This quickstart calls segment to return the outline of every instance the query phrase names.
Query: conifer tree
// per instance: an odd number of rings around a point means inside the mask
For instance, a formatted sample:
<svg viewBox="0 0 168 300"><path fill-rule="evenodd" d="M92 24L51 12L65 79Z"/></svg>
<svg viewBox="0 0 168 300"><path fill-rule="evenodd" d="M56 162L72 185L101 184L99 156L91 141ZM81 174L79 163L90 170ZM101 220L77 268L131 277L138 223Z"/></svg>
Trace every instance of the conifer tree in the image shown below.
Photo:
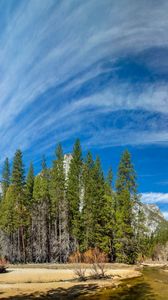
<svg viewBox="0 0 168 300"><path fill-rule="evenodd" d="M112 168L110 168L107 175L105 182L105 196L106 202L105 206L106 212L106 220L105 231L107 238L107 251L109 255L110 259L110 261L115 261L115 257L114 240L114 235L116 222L115 215L116 200L115 193L112 188L113 175Z"/></svg>
<svg viewBox="0 0 168 300"><path fill-rule="evenodd" d="M106 201L105 196L105 182L103 173L101 165L100 158L96 156L96 160L94 164L93 171L93 181L94 185L93 186L93 216L94 226L95 242L95 246L105 251L107 251L108 245L107 236L105 230L106 224L108 220L107 219Z"/></svg>
<svg viewBox="0 0 168 300"><path fill-rule="evenodd" d="M33 164L31 161L27 176L26 181L26 195L28 203L30 204L31 200L32 201L33 196L34 180L35 178L34 173L34 169Z"/></svg>
<svg viewBox="0 0 168 300"><path fill-rule="evenodd" d="M80 250L83 251L87 250L90 247L94 247L94 233L93 212L93 185L94 187L93 173L94 163L91 152L88 152L86 156L86 157L83 168L83 174L84 194L83 201L82 214L82 218L81 222L82 228L82 233L80 246Z"/></svg>
<svg viewBox="0 0 168 300"><path fill-rule="evenodd" d="M103 173L101 167L100 160L97 156L95 163L90 152L88 152L84 166L84 170L83 174L84 178L84 197L82 214L83 228L83 241L81 245L82 250L86 250L89 248L97 247L107 252L108 244L108 238L105 232L105 229L107 221L107 216L105 192L105 185Z"/></svg>
<svg viewBox="0 0 168 300"><path fill-rule="evenodd" d="M34 202L34 206L32 218L32 230L33 230L32 234L34 238L33 245L33 252L36 256L32 259L39 262L49 262L50 260L50 214L51 206L50 202L49 185L49 171L47 167L45 157L43 157L41 165L42 165L42 169L41 173L36 176L34 183L33 196Z"/></svg>
<svg viewBox="0 0 168 300"><path fill-rule="evenodd" d="M27 211L25 203L25 193L24 189L25 185L24 167L22 157L22 152L18 149L15 154L13 163L12 176L11 180L13 188L13 194L15 201L15 207L17 207L18 217L17 223L18 229L18 260L23 261L25 262L26 258L26 244L25 242L26 228L28 224Z"/></svg>
<svg viewBox="0 0 168 300"><path fill-rule="evenodd" d="M112 188L113 176L113 172L111 166L108 172L106 180L106 184L107 188L111 194Z"/></svg>
<svg viewBox="0 0 168 300"><path fill-rule="evenodd" d="M66 198L65 189L65 178L64 161L64 157L62 149L62 146L59 144L56 149L56 160L53 161L53 166L51 176L50 192L52 203L52 212L53 220L55 224L55 240L56 238L58 244L55 246L59 249L57 254L60 262L66 262L68 258L69 254L69 240L68 217L68 206Z"/></svg>
<svg viewBox="0 0 168 300"><path fill-rule="evenodd" d="M10 169L9 160L10 159L6 158L4 164L2 172L2 195L3 199L4 199L8 188L10 184Z"/></svg>
<svg viewBox="0 0 168 300"><path fill-rule="evenodd" d="M10 185L7 191L5 198L2 200L0 214L0 220L1 230L2 230L1 234L3 237L3 250L2 254L11 262L15 262L19 261L20 257L18 255L18 228L19 212L17 208L16 203L15 193L14 186ZM2 234L3 231L3 236Z"/></svg>
<svg viewBox="0 0 168 300"><path fill-rule="evenodd" d="M25 177L24 172L24 167L22 159L22 154L21 150L17 150L15 154L13 163L12 176L11 181L12 183L15 187L18 192L23 190Z"/></svg>
<svg viewBox="0 0 168 300"><path fill-rule="evenodd" d="M28 219L27 238L27 261L33 261L33 247L34 237L33 226L33 222L32 218L34 213L33 211L34 209L33 202L33 198L34 180L35 179L33 163L31 162L29 167L28 172L26 179L25 195L26 199L26 204L28 212Z"/></svg>
<svg viewBox="0 0 168 300"><path fill-rule="evenodd" d="M131 158L130 154L127 149L123 154L119 165L117 181L116 182L116 223L115 242L116 260L120 262L125 262L132 263L135 261L137 252L136 250L134 234L133 227L134 217L133 208L136 203L137 199L137 195L136 176L134 168L131 162Z"/></svg>
<svg viewBox="0 0 168 300"><path fill-rule="evenodd" d="M66 191L66 195L68 203L69 211L69 222L71 243L71 247L72 251L76 250L78 247L81 233L80 230L80 225L81 219L80 208L82 204L83 187L82 186L82 152L79 139L77 139L74 145L72 157L70 164L70 168L68 174L67 184Z"/></svg>

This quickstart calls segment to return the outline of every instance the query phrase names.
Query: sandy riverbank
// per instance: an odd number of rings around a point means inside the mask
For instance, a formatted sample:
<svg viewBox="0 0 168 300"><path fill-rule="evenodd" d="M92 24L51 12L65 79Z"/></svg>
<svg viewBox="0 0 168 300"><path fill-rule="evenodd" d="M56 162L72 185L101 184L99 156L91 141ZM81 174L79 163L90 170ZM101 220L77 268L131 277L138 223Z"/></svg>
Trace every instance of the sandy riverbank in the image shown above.
<svg viewBox="0 0 168 300"><path fill-rule="evenodd" d="M111 278L103 280L88 280L85 282L79 282L74 272L72 265L42 265L40 268L40 265L36 266L31 265L23 267L19 266L9 266L8 272L4 274L0 274L0 299L63 299L65 296L66 300L74 295L87 294L90 292L93 292L100 288L106 287L117 286L123 279L136 277L141 275L140 271L138 271L136 266L129 266L121 264L107 264L107 275L111 276ZM90 274L90 269L88 265L87 267L86 275L89 276ZM45 294L47 296L44 298Z"/></svg>
<svg viewBox="0 0 168 300"><path fill-rule="evenodd" d="M168 267L168 266L167 262L146 262L142 263L142 266L151 267L153 268L154 267L158 267L163 268L164 267Z"/></svg>

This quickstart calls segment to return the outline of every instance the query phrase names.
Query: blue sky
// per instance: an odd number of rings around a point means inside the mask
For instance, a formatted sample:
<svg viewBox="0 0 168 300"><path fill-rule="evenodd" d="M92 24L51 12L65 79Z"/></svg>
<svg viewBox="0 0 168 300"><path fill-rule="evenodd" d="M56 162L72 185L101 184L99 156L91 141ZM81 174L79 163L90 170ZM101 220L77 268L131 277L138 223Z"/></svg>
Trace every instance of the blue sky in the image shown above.
<svg viewBox="0 0 168 300"><path fill-rule="evenodd" d="M168 84L168 20L167 16L168 6L168 1L164 0L84 0L42 0L0 0L0 117L1 165L6 155L11 159L16 149L21 148L24 152L25 164L32 159L38 172L41 155L45 153L49 162L53 157L53 153L56 143L62 142L65 152L70 152L75 138L80 137L84 151L91 149L95 155L99 154L102 158L103 167L105 171L112 165L115 173L122 152L126 147L131 151L134 164L138 174L139 191L144 202L158 204L168 218Z"/></svg>

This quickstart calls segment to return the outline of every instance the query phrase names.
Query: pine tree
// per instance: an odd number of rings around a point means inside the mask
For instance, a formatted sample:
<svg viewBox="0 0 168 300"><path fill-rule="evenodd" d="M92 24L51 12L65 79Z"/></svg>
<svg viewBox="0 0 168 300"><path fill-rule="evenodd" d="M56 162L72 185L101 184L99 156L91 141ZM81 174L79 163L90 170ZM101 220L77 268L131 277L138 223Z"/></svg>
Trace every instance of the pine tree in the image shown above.
<svg viewBox="0 0 168 300"><path fill-rule="evenodd" d="M82 204L82 196L83 192L82 183L82 153L80 144L80 140L78 138L75 143L74 145L72 157L70 164L70 167L68 175L66 191L66 195L68 203L69 211L69 225L70 229L71 247L72 251L75 251L78 247L81 233L80 230L81 217L80 208Z"/></svg>
<svg viewBox="0 0 168 300"><path fill-rule="evenodd" d="M22 191L25 181L24 183L25 178L24 173L24 167L22 159L22 154L21 150L17 150L15 154L13 163L12 176L11 181L14 186L15 186L18 191Z"/></svg>
<svg viewBox="0 0 168 300"><path fill-rule="evenodd" d="M34 180L35 178L34 173L34 169L33 164L31 161L27 176L26 181L26 197L29 205L32 200L33 196Z"/></svg>
<svg viewBox="0 0 168 300"><path fill-rule="evenodd" d="M123 154L119 165L117 181L116 182L116 223L115 242L116 260L120 262L125 262L132 263L136 260L136 256L137 252L135 242L135 237L133 229L134 216L133 209L136 203L137 199L137 195L136 176L133 165L132 166L130 153L126 150Z"/></svg>
<svg viewBox="0 0 168 300"><path fill-rule="evenodd" d="M53 161L53 166L51 174L51 176L50 193L52 202L52 218L54 230L55 239L58 243L53 247L57 249L58 249L57 257L59 260L59 262L66 262L68 258L69 254L69 240L68 217L68 206L66 198L65 189L65 180L64 161L64 157L62 149L62 147L60 144L57 146L56 153L56 160Z"/></svg>
<svg viewBox="0 0 168 300"><path fill-rule="evenodd" d="M86 157L83 168L83 180L84 194L83 201L81 225L82 225L82 232L80 246L80 250L83 251L87 250L90 247L94 247L94 233L93 212L93 185L94 187L93 173L94 163L91 152L88 152L86 156Z"/></svg>
<svg viewBox="0 0 168 300"><path fill-rule="evenodd" d="M84 166L83 178L84 186L84 197L82 214L83 228L83 240L81 244L81 250L88 250L86 249L91 248L98 247L106 252L109 245L109 240L106 234L105 230L107 222L108 211L107 210L107 204L105 196L105 183L103 173L101 167L100 160L97 156L95 163L90 152L88 152Z"/></svg>
<svg viewBox="0 0 168 300"><path fill-rule="evenodd" d="M134 229L136 241L137 248L138 254L138 258L139 260L143 260L147 253L147 241L150 235L149 234L149 230L147 227L145 220L146 219L143 208L141 204L138 204L136 208L136 212L134 225Z"/></svg>
<svg viewBox="0 0 168 300"><path fill-rule="evenodd" d="M106 186L109 191L110 194L112 190L113 175L113 173L112 168L110 168L107 175L106 182Z"/></svg>
<svg viewBox="0 0 168 300"><path fill-rule="evenodd" d="M93 188L93 213L94 227L95 243L95 247L97 247L105 251L107 251L108 245L107 235L106 234L105 229L107 221L106 199L105 196L105 182L103 173L100 160L97 156L93 169L93 179L94 183Z"/></svg>
<svg viewBox="0 0 168 300"><path fill-rule="evenodd" d="M25 200L26 200L25 196L25 192L24 187L25 189L25 183L24 178L25 180L24 171L24 167L22 159L22 152L18 149L15 154L13 163L12 176L11 180L13 188L13 193L15 201L15 208L17 208L18 218L17 222L18 230L18 246L17 244L18 250L18 260L20 261L24 261L25 263L26 257L26 245L25 241L26 237L26 228L28 224L28 217Z"/></svg>
<svg viewBox="0 0 168 300"><path fill-rule="evenodd" d="M28 172L26 179L25 195L26 199L25 203L27 208L28 214L28 220L27 237L26 235L27 241L27 261L33 262L33 243L34 239L33 224L32 215L33 217L33 208L34 210L33 203L33 196L34 182L35 178L34 171L33 163L31 162L29 167Z"/></svg>
<svg viewBox="0 0 168 300"><path fill-rule="evenodd" d="M115 257L114 240L115 227L116 221L115 217L116 201L116 197L115 193L112 188L113 176L112 168L110 168L107 175L105 182L105 195L106 203L105 207L106 211L105 217L106 215L106 220L105 231L107 238L107 251L109 255L110 259L110 261L115 261Z"/></svg>
<svg viewBox="0 0 168 300"><path fill-rule="evenodd" d="M19 217L19 212L16 205L16 197L15 193L14 186L10 185L7 191L5 198L2 200L0 212L0 223L1 229L3 233L3 250L2 254L12 263L16 262L19 260L18 253L18 237Z"/></svg>
<svg viewBox="0 0 168 300"><path fill-rule="evenodd" d="M34 203L32 217L32 227L33 243L33 247L32 252L34 253L33 256L33 260L37 262L49 262L50 260L50 229L51 207L49 189L49 171L47 167L45 157L43 157L42 162L42 169L41 173L36 176L34 183L33 195Z"/></svg>
<svg viewBox="0 0 168 300"><path fill-rule="evenodd" d="M4 166L2 172L2 198L4 199L8 188L10 184L10 167L8 158L6 158L4 164Z"/></svg>

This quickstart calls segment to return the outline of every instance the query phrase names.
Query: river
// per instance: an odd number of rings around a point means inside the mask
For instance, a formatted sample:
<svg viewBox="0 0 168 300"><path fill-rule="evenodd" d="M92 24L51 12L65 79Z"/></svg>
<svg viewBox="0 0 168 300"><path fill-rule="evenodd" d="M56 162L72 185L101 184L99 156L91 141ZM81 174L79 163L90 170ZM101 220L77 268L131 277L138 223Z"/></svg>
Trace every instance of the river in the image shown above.
<svg viewBox="0 0 168 300"><path fill-rule="evenodd" d="M124 281L122 285L118 288L116 290L112 289L108 289L100 292L95 295L86 297L81 296L76 299L81 300L87 299L96 300L168 300L168 269L167 271L161 268L156 268L145 267L142 273L142 277L141 277L134 279Z"/></svg>

